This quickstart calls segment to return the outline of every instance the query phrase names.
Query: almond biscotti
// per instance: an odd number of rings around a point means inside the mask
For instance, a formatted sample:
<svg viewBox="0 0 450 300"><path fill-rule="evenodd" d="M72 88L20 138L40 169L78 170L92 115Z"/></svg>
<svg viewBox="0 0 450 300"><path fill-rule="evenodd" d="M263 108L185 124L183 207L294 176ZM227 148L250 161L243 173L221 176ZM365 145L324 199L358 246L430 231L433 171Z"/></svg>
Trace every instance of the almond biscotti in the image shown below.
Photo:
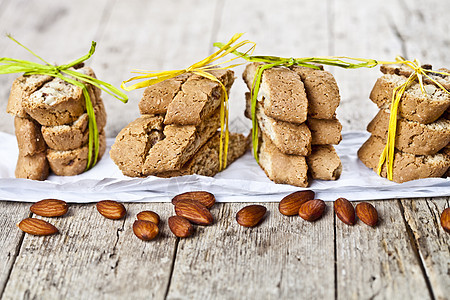
<svg viewBox="0 0 450 300"><path fill-rule="evenodd" d="M393 174L393 181L400 183L421 178L440 177L444 175L450 166L450 157L444 153L439 153L431 155L416 155L396 150L394 155ZM385 146L385 141L381 138L372 135L362 146L358 151L358 157L367 167L373 169L376 173L378 166L379 158ZM386 178L387 174L386 169L386 164L384 164L382 169L381 176Z"/></svg>
<svg viewBox="0 0 450 300"><path fill-rule="evenodd" d="M47 148L46 144L43 137L41 133L41 126L37 122L32 119L28 118L15 117L14 122L15 129L15 133L18 145L20 155L25 156L30 156L39 153L44 152Z"/></svg>
<svg viewBox="0 0 450 300"><path fill-rule="evenodd" d="M306 157L306 161L308 166L308 171L312 179L331 180L338 180L342 172L342 165L340 159L332 145L317 145L312 147L312 153Z"/></svg>
<svg viewBox="0 0 450 300"><path fill-rule="evenodd" d="M23 155L19 154L16 166L15 173L16 178L22 178L34 180L39 180L41 181L47 179L49 172L49 164L47 158L45 150L44 152L37 153L32 155Z"/></svg>

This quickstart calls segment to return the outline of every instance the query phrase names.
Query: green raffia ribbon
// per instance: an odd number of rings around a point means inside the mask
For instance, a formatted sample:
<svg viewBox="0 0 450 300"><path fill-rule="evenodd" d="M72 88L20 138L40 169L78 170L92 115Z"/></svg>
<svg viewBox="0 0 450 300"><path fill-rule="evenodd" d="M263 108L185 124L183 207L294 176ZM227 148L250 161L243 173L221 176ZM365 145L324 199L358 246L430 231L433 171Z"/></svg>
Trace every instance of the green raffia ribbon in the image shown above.
<svg viewBox="0 0 450 300"><path fill-rule="evenodd" d="M6 35L12 40L43 62L44 64L37 63L29 61L4 57L0 58L0 74L23 73L26 75L46 75L59 78L82 89L85 100L89 123L88 160L86 170L94 166L97 162L99 150L99 133L97 128L97 124L95 120L95 115L92 103L85 83L90 84L102 90L125 103L128 101L128 96L119 89L110 84L79 72L71 68L89 59L95 53L96 42L92 41L92 44L88 54L67 64L58 66L52 65L36 54L31 50L19 42L10 35ZM95 149L95 154L93 159L92 156L93 149Z"/></svg>
<svg viewBox="0 0 450 300"><path fill-rule="evenodd" d="M412 69L413 73L408 78L405 83L395 88L393 92L390 113L390 117L388 131L388 135L385 147L380 157L377 171L378 175L381 175L383 165L386 163L387 173L387 179L393 181L393 168L395 148L395 142L397 126L397 114L399 104L404 93L412 82L418 81L422 92L424 95L423 77L425 77L445 92L450 94L441 84L427 74L438 74L450 76L450 73L430 70L422 68L418 60L407 60L399 56L397 56L395 61L379 61L374 59L356 58L344 56L325 56L301 58L287 58L272 56L258 56L250 55L233 50L232 53L250 62L256 62L265 63L258 67L251 89L251 107L253 153L256 161L259 161L258 154L258 126L256 116L256 110L257 98L264 70L277 66L290 67L294 65L316 69L320 69L316 64L340 67L346 69L371 68L383 64L402 64ZM225 44L217 42L213 46L223 48Z"/></svg>

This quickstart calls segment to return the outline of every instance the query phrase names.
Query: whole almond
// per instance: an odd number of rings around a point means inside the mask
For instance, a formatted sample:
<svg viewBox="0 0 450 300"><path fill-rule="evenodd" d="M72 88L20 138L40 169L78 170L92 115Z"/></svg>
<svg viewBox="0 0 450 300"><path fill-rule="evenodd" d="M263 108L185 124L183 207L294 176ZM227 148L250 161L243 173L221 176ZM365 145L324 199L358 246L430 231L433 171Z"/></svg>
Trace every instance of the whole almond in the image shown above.
<svg viewBox="0 0 450 300"><path fill-rule="evenodd" d="M325 202L319 199L316 199L308 201L301 206L298 213L300 217L302 217L304 220L312 222L320 218L323 214L325 210L326 206Z"/></svg>
<svg viewBox="0 0 450 300"><path fill-rule="evenodd" d="M136 216L138 220L141 220L153 222L154 224L159 225L160 219L159 215L156 213L152 211L143 211L139 213Z"/></svg>
<svg viewBox="0 0 450 300"><path fill-rule="evenodd" d="M288 195L281 200L279 204L279 209L280 213L287 216L298 215L299 210L301 205L310 200L313 200L315 196L315 192L308 190L304 190L306 191L300 191L292 193Z"/></svg>
<svg viewBox="0 0 450 300"><path fill-rule="evenodd" d="M168 220L168 224L170 229L174 235L178 237L183 238L190 236L193 234L194 228L193 226L186 218L178 216L170 216Z"/></svg>
<svg viewBox="0 0 450 300"><path fill-rule="evenodd" d="M362 202L356 205L356 214L361 221L368 225L372 227L376 225L378 221L378 215L377 211L372 204L366 202Z"/></svg>
<svg viewBox="0 0 450 300"><path fill-rule="evenodd" d="M136 220L133 225L133 231L136 236L140 239L146 241L152 240L153 239L157 236L159 232L159 228L158 227L155 223L148 221L140 220Z"/></svg>
<svg viewBox="0 0 450 300"><path fill-rule="evenodd" d="M334 210L338 218L344 223L348 225L354 225L356 220L355 211L355 210L352 204L347 199L343 198L338 198L338 199L334 201Z"/></svg>
<svg viewBox="0 0 450 300"><path fill-rule="evenodd" d="M187 192L180 194L176 196L172 199L172 204L175 205L178 201L185 200L192 200L200 202L202 204L209 209L215 204L215 199L214 195L208 192L204 191L195 191L191 192Z"/></svg>
<svg viewBox="0 0 450 300"><path fill-rule="evenodd" d="M440 221L441 219L441 225L444 229L446 231L450 233L450 208L446 208L442 213L441 216Z"/></svg>
<svg viewBox="0 0 450 300"><path fill-rule="evenodd" d="M236 215L236 220L239 225L246 227L253 227L259 224L262 220L267 211L266 207L265 207L261 205L250 205L241 209Z"/></svg>
<svg viewBox="0 0 450 300"><path fill-rule="evenodd" d="M125 216L126 212L124 205L118 202L110 200L105 200L98 202L96 206L99 213L105 217L109 219L114 219L114 220L123 218Z"/></svg>
<svg viewBox="0 0 450 300"><path fill-rule="evenodd" d="M17 225L17 226L23 231L29 234L41 236L51 235L57 233L58 233L58 229L54 226L46 221L34 218L27 218L23 220Z"/></svg>
<svg viewBox="0 0 450 300"><path fill-rule="evenodd" d="M61 200L53 199L44 199L33 204L30 208L31 212L40 216L49 217L56 217L61 216L67 213L68 209L68 206L66 202Z"/></svg>
<svg viewBox="0 0 450 300"><path fill-rule="evenodd" d="M213 218L211 214L207 208L203 205L197 201L191 200L181 200L176 203L175 207L175 211L176 215L183 217L187 219L191 222L200 225L209 225L213 224Z"/></svg>

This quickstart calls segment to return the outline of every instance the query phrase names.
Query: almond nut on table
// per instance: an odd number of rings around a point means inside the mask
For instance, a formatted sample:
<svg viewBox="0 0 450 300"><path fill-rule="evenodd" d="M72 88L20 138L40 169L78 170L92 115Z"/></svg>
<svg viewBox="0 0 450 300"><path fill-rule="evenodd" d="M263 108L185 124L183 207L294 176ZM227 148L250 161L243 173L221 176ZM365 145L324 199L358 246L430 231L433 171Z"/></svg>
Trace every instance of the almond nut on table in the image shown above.
<svg viewBox="0 0 450 300"><path fill-rule="evenodd" d="M315 192L308 190L304 190L306 191L298 191L290 194L285 197L280 201L279 206L279 210L281 214L288 216L298 215L299 210L301 206L302 205L306 202L310 200L313 200L315 196Z"/></svg>
<svg viewBox="0 0 450 300"><path fill-rule="evenodd" d="M246 227L253 227L259 224L262 220L267 211L266 207L265 207L261 205L250 205L241 209L236 215L236 220L239 225Z"/></svg>
<svg viewBox="0 0 450 300"><path fill-rule="evenodd" d="M354 225L356 221L355 210L352 204L347 199L343 198L338 198L338 199L334 201L334 210L338 218L344 223L348 225Z"/></svg>
<svg viewBox="0 0 450 300"><path fill-rule="evenodd" d="M312 222L320 218L323 214L325 210L326 206L325 202L319 199L316 199L308 201L301 206L299 210L299 216L303 218L304 220Z"/></svg>
<svg viewBox="0 0 450 300"><path fill-rule="evenodd" d="M159 225L160 219L159 215L156 213L152 211L143 211L139 213L136 216L138 220L141 220L153 222L154 224Z"/></svg>
<svg viewBox="0 0 450 300"><path fill-rule="evenodd" d="M446 208L442 213L441 216L440 221L441 219L441 225L444 229L446 231L450 233L450 208Z"/></svg>
<svg viewBox="0 0 450 300"><path fill-rule="evenodd" d="M178 216L170 216L168 220L168 224L170 229L175 236L182 238L184 238L192 235L194 231L194 227L193 226L186 218Z"/></svg>
<svg viewBox="0 0 450 300"><path fill-rule="evenodd" d="M215 204L215 199L214 195L208 192L204 191L195 191L191 192L187 192L180 194L176 196L172 199L172 204L176 205L177 202L181 200L192 200L200 202L202 204L209 209Z"/></svg>
<svg viewBox="0 0 450 300"><path fill-rule="evenodd" d="M68 205L65 201L54 199L44 199L33 204L30 208L31 212L40 216L47 217L56 217L61 216L67 213L68 209Z"/></svg>
<svg viewBox="0 0 450 300"><path fill-rule="evenodd" d="M136 220L133 225L133 231L136 236L140 239L146 241L152 240L153 239L157 236L159 232L159 228L158 227L155 223L148 221L140 220Z"/></svg>
<svg viewBox="0 0 450 300"><path fill-rule="evenodd" d="M373 227L377 224L378 220L378 215L377 211L372 204L366 202L362 202L356 205L356 214L361 221L366 224Z"/></svg>
<svg viewBox="0 0 450 300"><path fill-rule="evenodd" d="M203 205L197 201L191 200L179 200L175 205L175 211L176 215L183 217L187 219L191 222L195 224L202 225L209 225L213 224L213 217L208 209Z"/></svg>
<svg viewBox="0 0 450 300"><path fill-rule="evenodd" d="M27 218L23 220L17 225L22 231L23 231L29 234L41 236L51 235L57 233L58 233L58 229L54 226L46 221L34 218Z"/></svg>
<svg viewBox="0 0 450 300"><path fill-rule="evenodd" d="M105 200L98 202L96 206L99 213L105 217L109 219L114 219L114 220L123 218L125 216L126 212L124 205L118 202L110 200Z"/></svg>

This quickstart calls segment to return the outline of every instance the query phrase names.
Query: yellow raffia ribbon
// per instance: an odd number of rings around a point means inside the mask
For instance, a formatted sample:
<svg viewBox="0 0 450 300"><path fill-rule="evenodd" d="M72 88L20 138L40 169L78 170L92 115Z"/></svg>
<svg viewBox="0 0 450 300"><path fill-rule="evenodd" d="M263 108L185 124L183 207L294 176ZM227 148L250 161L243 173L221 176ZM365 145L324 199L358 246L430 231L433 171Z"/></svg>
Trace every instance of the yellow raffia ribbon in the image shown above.
<svg viewBox="0 0 450 300"><path fill-rule="evenodd" d="M257 99L262 78L262 73L267 69L279 66L286 67L290 67L294 65L318 69L317 64L339 67L346 69L367 68L372 68L381 64L403 64L414 70L414 72L405 83L395 88L392 99L387 142L380 158L377 171L380 176L382 167L385 162L387 163L387 179L393 180L393 167L395 142L397 127L397 120L398 106L404 92L413 81L418 80L421 88L422 93L426 93L423 86L423 75L444 91L450 94L441 84L429 76L427 73L439 74L450 76L447 72L434 71L422 68L418 60L410 61L398 56L395 61L381 61L373 59L357 58L345 56L324 56L300 58L286 58L274 56L253 56L243 53L234 50L232 53L250 62L259 62L264 63L258 67L251 89L251 104L253 155L258 162L258 144L259 140L258 133L258 125L256 117L256 109ZM223 43L215 43L214 46L219 47L224 47Z"/></svg>
<svg viewBox="0 0 450 300"><path fill-rule="evenodd" d="M185 69L165 71L145 71L139 70L132 72L143 75L136 76L122 82L121 86L124 90L129 91L149 86L186 73L192 73L207 78L220 84L223 91L220 101L220 135L219 158L219 169L221 170L227 167L227 160L229 136L228 123L228 96L226 88L218 78L207 72L215 70L229 69L243 64L235 64L226 66L222 66L239 58L239 56L220 62L216 62L232 52L250 43L251 47L242 55L246 55L252 53L255 47L255 43L247 40L236 42L244 33L238 33L231 38L228 43L224 44L220 49L206 58L192 65ZM145 79L147 79L127 87L125 84L131 81Z"/></svg>
<svg viewBox="0 0 450 300"><path fill-rule="evenodd" d="M125 103L128 101L128 96L117 88L110 84L95 78L79 72L71 68L82 63L90 58L95 53L96 42L92 42L89 53L82 57L67 64L58 66L52 65L15 39L10 35L6 35L12 40L43 62L44 64L4 57L0 58L0 74L23 73L26 75L46 75L59 78L69 83L77 86L81 88L85 99L86 109L88 116L88 128L89 132L88 151L88 159L86 169L87 170L94 166L97 162L99 150L99 134L96 123L94 109L85 83L95 86ZM94 157L92 157L93 151L91 150L95 150Z"/></svg>
<svg viewBox="0 0 450 300"><path fill-rule="evenodd" d="M395 63L406 65L414 71L403 84L394 88L392 98L390 109L390 114L388 132L387 141L379 160L377 171L378 175L381 175L384 163L386 163L387 173L387 179L393 181L393 169L395 150L395 144L397 125L398 107L404 93L413 82L418 81L422 92L424 95L426 93L423 85L423 76L424 76L448 94L450 94L441 84L429 76L427 73L439 74L449 76L450 74L445 72L435 71L422 68L420 62L416 59L412 61L405 60L403 57L397 56Z"/></svg>

